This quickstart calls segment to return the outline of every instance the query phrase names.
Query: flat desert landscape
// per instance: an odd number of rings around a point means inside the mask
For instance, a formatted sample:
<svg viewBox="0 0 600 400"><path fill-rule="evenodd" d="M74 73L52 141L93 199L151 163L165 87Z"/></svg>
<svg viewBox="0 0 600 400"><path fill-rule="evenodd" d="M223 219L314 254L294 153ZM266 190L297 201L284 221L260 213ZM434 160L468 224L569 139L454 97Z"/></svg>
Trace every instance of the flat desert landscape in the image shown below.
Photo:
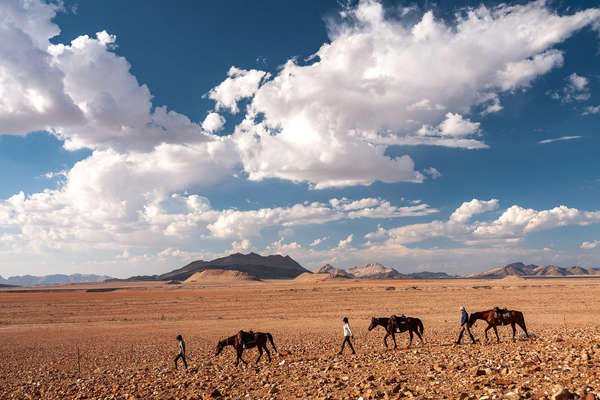
<svg viewBox="0 0 600 400"><path fill-rule="evenodd" d="M401 398L440 399L599 398L600 387L600 279L542 279L373 281L304 279L264 281L209 280L180 284L123 282L12 290L4 289L0 294L0 399L46 398L51 399L206 399L210 398L255 399L394 399ZM484 322L479 321L472 330L479 343L454 346L458 331L461 304L470 312L501 306L522 311L533 339L525 339L519 329L516 342L511 342L511 327L499 327L501 343L497 344L492 330L489 344L483 339ZM248 349L243 354L249 365L234 367L235 356L231 346L215 357L216 341L242 329L272 333L278 352L269 364L265 356L256 365L257 349ZM389 316L393 314L419 317L424 323L425 347L416 340L408 350L408 333L397 334L398 350L383 348L383 328L367 331L372 316ZM355 335L356 355L337 355L343 338L341 318L347 315ZM187 346L189 369L173 369L173 359L177 353L176 334L182 334Z"/></svg>

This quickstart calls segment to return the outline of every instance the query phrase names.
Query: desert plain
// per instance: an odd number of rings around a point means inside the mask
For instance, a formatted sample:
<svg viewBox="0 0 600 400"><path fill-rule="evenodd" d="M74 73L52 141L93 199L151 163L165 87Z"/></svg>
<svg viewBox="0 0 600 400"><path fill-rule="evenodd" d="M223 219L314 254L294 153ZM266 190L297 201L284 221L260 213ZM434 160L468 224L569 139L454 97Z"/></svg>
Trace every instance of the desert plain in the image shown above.
<svg viewBox="0 0 600 400"><path fill-rule="evenodd" d="M446 280L380 281L301 279L297 280L202 282L170 285L164 282L81 284L31 290L3 289L0 293L0 399L8 399L314 399L504 399L600 398L600 279L513 279L491 280L454 279ZM472 330L479 343L454 345L458 332L461 304L470 312L501 306L522 311L532 338L527 340L518 329L516 342L511 342L511 327L499 327L500 341L498 345L491 330L489 343L483 337L484 322L478 321ZM279 353L272 352L272 363L265 356L256 365L257 349L248 349L243 354L249 365L236 367L233 348L228 347L218 356L214 356L217 341L242 329L272 333ZM383 347L383 328L367 331L372 316L388 316L394 314L418 317L424 322L424 347L416 339L408 350L408 333L397 334L398 350ZM348 316L355 335L356 355L337 355L343 338L341 317ZM174 370L173 359L177 352L176 334L184 335L190 368Z"/></svg>

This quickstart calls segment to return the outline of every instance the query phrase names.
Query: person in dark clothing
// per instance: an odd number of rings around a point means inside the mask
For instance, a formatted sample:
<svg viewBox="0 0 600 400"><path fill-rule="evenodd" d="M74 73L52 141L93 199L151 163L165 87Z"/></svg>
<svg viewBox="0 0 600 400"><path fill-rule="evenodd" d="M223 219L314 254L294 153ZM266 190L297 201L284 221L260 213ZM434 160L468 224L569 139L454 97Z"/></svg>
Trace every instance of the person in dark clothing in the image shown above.
<svg viewBox="0 0 600 400"><path fill-rule="evenodd" d="M458 345L461 343L462 337L465 331L466 330L469 335L471 339L473 344L476 343L476 342L470 330L469 324L468 322L469 316L467 312L466 311L464 306L461 306L460 309L461 313L460 330L458 338L456 342L454 342Z"/></svg>
<svg viewBox="0 0 600 400"><path fill-rule="evenodd" d="M187 364L185 350L185 343L182 337L182 335L177 335L176 338L179 343L178 344L178 355L174 358L175 369L179 368L178 367L178 360L181 358L186 369L188 368Z"/></svg>
<svg viewBox="0 0 600 400"><path fill-rule="evenodd" d="M349 324L347 316L343 318L344 326L343 324L344 340L341 349L339 353L341 355L343 352L346 342L349 346L352 351L352 354L356 354L356 353L350 340L351 337L354 338L352 331Z"/></svg>

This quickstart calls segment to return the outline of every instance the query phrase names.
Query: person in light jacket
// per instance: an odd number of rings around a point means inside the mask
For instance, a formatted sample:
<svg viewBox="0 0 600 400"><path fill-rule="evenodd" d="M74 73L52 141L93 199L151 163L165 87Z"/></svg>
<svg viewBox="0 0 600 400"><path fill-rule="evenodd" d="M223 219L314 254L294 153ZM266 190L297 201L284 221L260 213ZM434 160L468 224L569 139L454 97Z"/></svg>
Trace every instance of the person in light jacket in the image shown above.
<svg viewBox="0 0 600 400"><path fill-rule="evenodd" d="M352 351L352 354L356 354L356 353L351 342L350 338L354 338L354 336L350 327L349 322L347 317L344 317L342 321L344 322L343 328L344 338L341 349L339 353L340 354L342 354L346 343L348 343L349 346Z"/></svg>
<svg viewBox="0 0 600 400"><path fill-rule="evenodd" d="M469 319L469 316L464 306L460 306L461 315L460 326L460 330L458 338L455 344L459 345L462 339L463 335L465 331L466 330L469 335L471 339L473 344L476 343L476 342L470 330L468 319Z"/></svg>

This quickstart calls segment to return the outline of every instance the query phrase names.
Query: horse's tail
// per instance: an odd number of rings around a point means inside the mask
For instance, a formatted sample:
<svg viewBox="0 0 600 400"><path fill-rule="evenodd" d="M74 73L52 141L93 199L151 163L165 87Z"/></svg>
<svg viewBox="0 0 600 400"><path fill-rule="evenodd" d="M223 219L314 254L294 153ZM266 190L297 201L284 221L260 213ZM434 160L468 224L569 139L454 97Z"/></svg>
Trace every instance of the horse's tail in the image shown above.
<svg viewBox="0 0 600 400"><path fill-rule="evenodd" d="M278 353L278 351L274 343L272 335L270 333L266 333L267 337L276 353Z"/></svg>
<svg viewBox="0 0 600 400"><path fill-rule="evenodd" d="M424 327L421 320L418 318L416 318L417 325L418 325L417 327L419 331L419 332L422 336L424 329Z"/></svg>

